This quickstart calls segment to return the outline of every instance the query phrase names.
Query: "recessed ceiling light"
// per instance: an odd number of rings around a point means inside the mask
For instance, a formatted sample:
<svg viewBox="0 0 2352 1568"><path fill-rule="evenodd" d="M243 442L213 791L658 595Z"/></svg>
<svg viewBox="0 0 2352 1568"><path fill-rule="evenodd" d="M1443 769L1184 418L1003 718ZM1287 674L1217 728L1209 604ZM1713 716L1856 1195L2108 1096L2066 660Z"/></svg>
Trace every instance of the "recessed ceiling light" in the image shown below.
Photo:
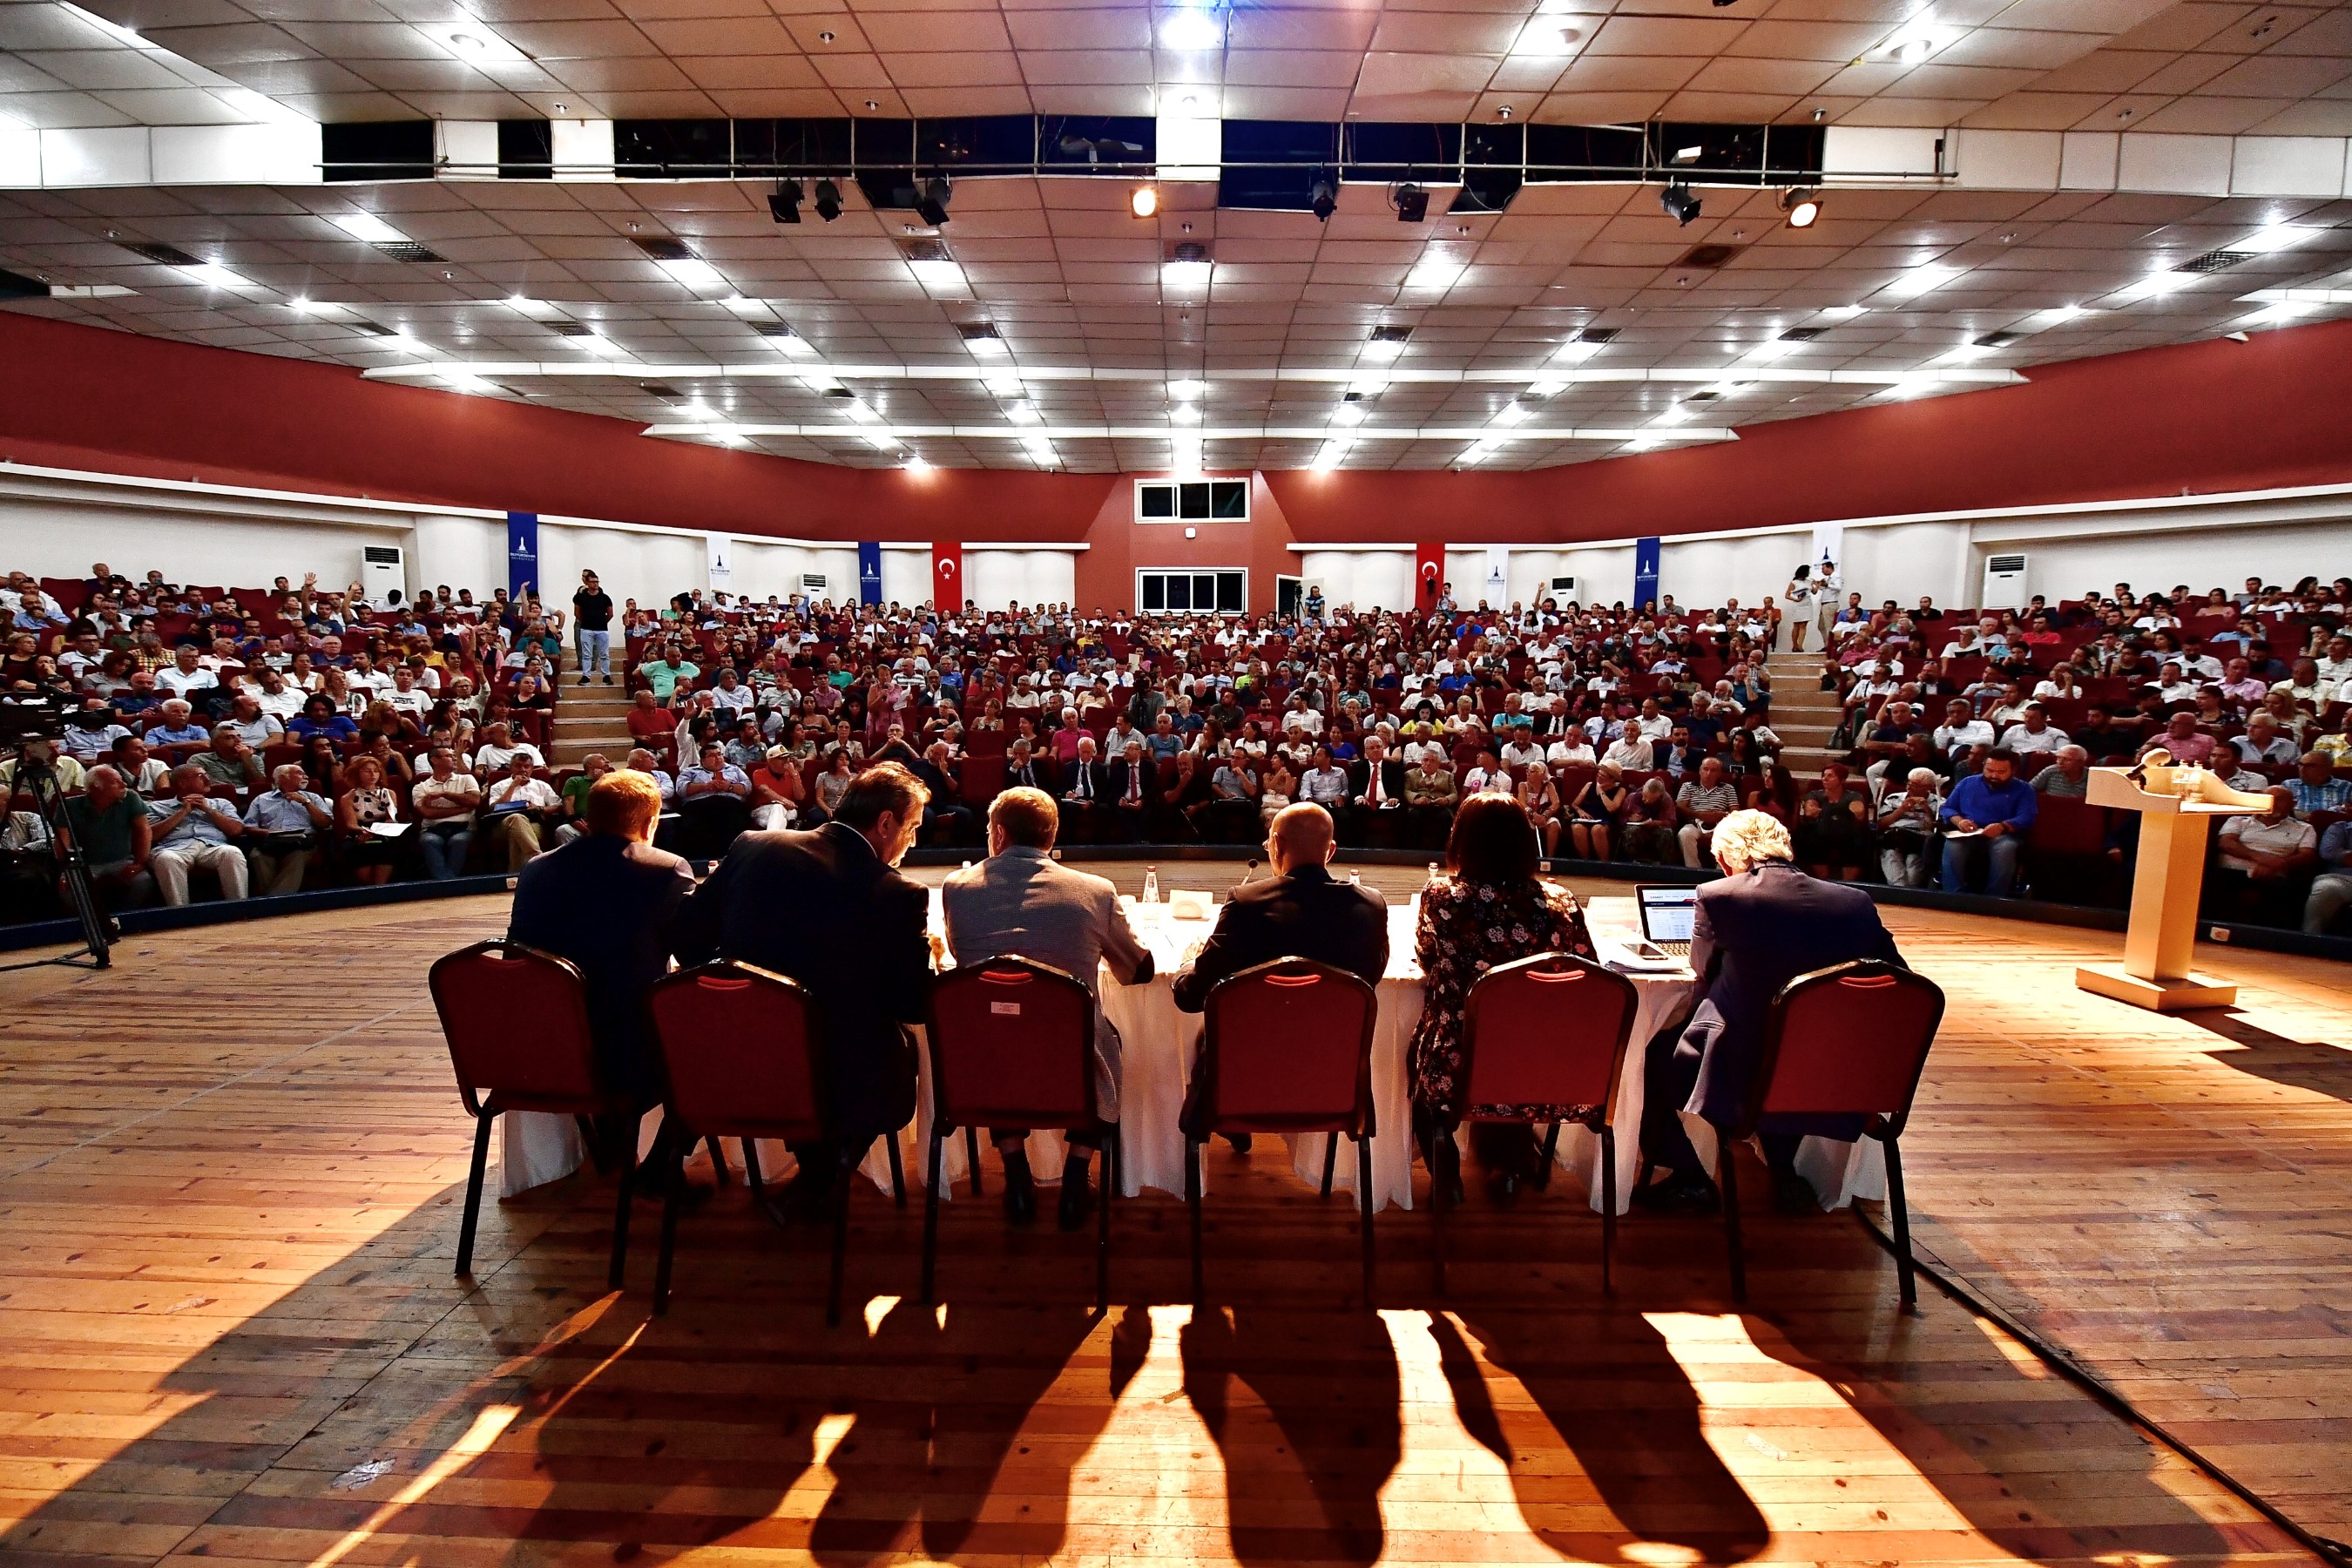
<svg viewBox="0 0 2352 1568"><path fill-rule="evenodd" d="M1527 388L1524 395L1530 398L1542 399L1556 395L1565 388L1566 383L1547 380L1532 383Z"/></svg>
<svg viewBox="0 0 2352 1568"><path fill-rule="evenodd" d="M1163 47L1181 52L1206 52L1221 48L1224 40L1223 28L1212 10L1187 7L1173 12L1163 20L1159 32Z"/></svg>
<svg viewBox="0 0 2352 1568"><path fill-rule="evenodd" d="M206 263L180 268L186 276L211 288L241 290L253 289L259 287L225 265L215 263Z"/></svg>
<svg viewBox="0 0 2352 1568"><path fill-rule="evenodd" d="M1334 412L1332 417L1334 423L1350 426L1360 425L1365 417L1364 410L1359 405L1351 403L1343 403Z"/></svg>
<svg viewBox="0 0 2352 1568"><path fill-rule="evenodd" d="M1206 390L1206 383L1197 379L1183 378L1171 381L1168 384L1168 392L1171 397L1181 400L1192 400L1202 396Z"/></svg>
<svg viewBox="0 0 2352 1568"><path fill-rule="evenodd" d="M1041 422L1042 416L1034 406L1026 404L1019 404L1007 408L1005 416L1013 422L1020 424L1035 424Z"/></svg>
<svg viewBox="0 0 2352 1568"><path fill-rule="evenodd" d="M1019 397L1025 395L1025 385L1019 374L1007 372L995 372L982 377L983 386L991 393L1001 397Z"/></svg>
<svg viewBox="0 0 2352 1568"><path fill-rule="evenodd" d="M1318 449L1312 465L1316 470L1328 471L1337 468L1344 459L1351 443L1344 438L1334 437L1326 440Z"/></svg>
<svg viewBox="0 0 2352 1568"><path fill-rule="evenodd" d="M2315 228L2291 224L2276 224L2265 227L2228 248L2256 254L2268 254L2300 244L2321 231Z"/></svg>
<svg viewBox="0 0 2352 1568"><path fill-rule="evenodd" d="M1169 416L1172 423L1190 425L1201 423L1202 414L1198 408L1189 404L1179 404L1171 408Z"/></svg>
<svg viewBox="0 0 2352 1568"><path fill-rule="evenodd" d="M1465 263L1446 255L1426 255L1414 265L1406 277L1404 286L1409 289L1441 292L1450 289L1466 270Z"/></svg>
<svg viewBox="0 0 2352 1568"><path fill-rule="evenodd" d="M355 238L372 244L399 243L407 237L373 212L356 211L351 213L328 215L330 221Z"/></svg>
<svg viewBox="0 0 2352 1568"><path fill-rule="evenodd" d="M1945 36L1928 28L1912 27L1898 34L1880 47L1877 54L1890 62L1906 66L1916 65L1937 52L1946 41Z"/></svg>
<svg viewBox="0 0 2352 1568"><path fill-rule="evenodd" d="M156 47L144 38L136 31L65 0L61 6L64 11L120 42L145 50L154 50Z"/></svg>
<svg viewBox="0 0 2352 1568"><path fill-rule="evenodd" d="M1141 184L1133 188L1129 195L1129 205L1132 215L1139 219L1151 218L1159 209L1159 195L1154 184Z"/></svg>
<svg viewBox="0 0 2352 1568"><path fill-rule="evenodd" d="M1890 299L1907 300L1941 287L1961 276L1964 268L1940 264L1928 264L1911 268L1892 280L1882 289L1881 293Z"/></svg>
<svg viewBox="0 0 2352 1568"><path fill-rule="evenodd" d="M902 466L906 471L918 475L929 473L933 466L918 454L908 452Z"/></svg>
<svg viewBox="0 0 2352 1568"><path fill-rule="evenodd" d="M1848 304L1829 307L1825 308L1822 313L1833 319L1842 320L1853 319L1867 312L1867 308L1860 305Z"/></svg>

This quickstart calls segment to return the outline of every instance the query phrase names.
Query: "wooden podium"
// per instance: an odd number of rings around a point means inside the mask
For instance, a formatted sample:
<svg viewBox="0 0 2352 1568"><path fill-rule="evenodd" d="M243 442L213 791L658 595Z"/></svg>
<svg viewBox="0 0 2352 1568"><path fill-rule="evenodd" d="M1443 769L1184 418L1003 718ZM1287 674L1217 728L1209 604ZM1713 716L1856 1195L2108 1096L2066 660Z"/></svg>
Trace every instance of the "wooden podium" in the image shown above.
<svg viewBox="0 0 2352 1568"><path fill-rule="evenodd" d="M2161 1013L2231 1005L2237 987L2190 973L2210 820L2268 810L2269 797L2235 791L2205 771L2151 763L2141 769L2102 767L2088 771L2087 804L2139 813L2141 821L2123 963L2078 966L2078 988Z"/></svg>

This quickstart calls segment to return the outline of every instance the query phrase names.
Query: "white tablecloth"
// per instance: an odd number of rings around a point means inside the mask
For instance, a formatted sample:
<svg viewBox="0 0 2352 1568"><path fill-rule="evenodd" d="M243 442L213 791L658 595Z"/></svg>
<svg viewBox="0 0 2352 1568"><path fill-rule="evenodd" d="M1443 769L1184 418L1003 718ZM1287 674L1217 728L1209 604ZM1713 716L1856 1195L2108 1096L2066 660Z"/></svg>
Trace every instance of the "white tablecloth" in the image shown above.
<svg viewBox="0 0 2352 1568"><path fill-rule="evenodd" d="M1181 1196L1183 1190L1184 1142L1178 1122L1202 1035L1202 1016L1176 1009L1170 978L1206 936L1211 921L1173 920L1165 904L1130 906L1136 933L1155 956L1155 979L1139 986L1121 986L1106 973L1099 984L1104 1009L1122 1037L1121 1127L1125 1194L1151 1188ZM1380 1012L1371 1051L1377 1132L1371 1147L1375 1206L1412 1208L1412 1140L1407 1052L1423 1002L1422 976L1412 956L1416 900L1391 908L1391 963L1377 991ZM1691 976L1685 970L1673 974L1633 974L1641 1000L1613 1116L1619 1212L1628 1205L1639 1163L1639 1129L1643 1101L1643 1047L1689 994ZM510 1112L501 1131L500 1194L510 1195L576 1171L585 1153L570 1118ZM1873 1139L1849 1144L1809 1137L1799 1155L1799 1168L1833 1207L1885 1194L1883 1148ZM1562 1130L1558 1158L1583 1187L1594 1210L1604 1205L1598 1136L1572 1125ZM917 1118L904 1132L902 1156L910 1192L926 1180L930 1100L928 1051L923 1051ZM1603 897L1587 904L1588 921L1604 956L1635 931L1631 899ZM1028 1141L1031 1169L1041 1182L1059 1180L1065 1143L1056 1132L1039 1131ZM1327 1134L1292 1140L1293 1166L1303 1181L1319 1184ZM950 1194L962 1184L968 1167L961 1133L949 1142L944 1163ZM1344 1143L1336 1164L1335 1191L1354 1192L1356 1163L1353 1145ZM782 1146L763 1143L759 1150L765 1176L788 1175L793 1163ZM880 1187L889 1184L887 1152L878 1142L861 1169ZM1703 1157L1712 1160L1715 1138L1705 1123L1685 1114L1684 1121ZM932 930L943 930L936 889L932 898ZM656 1120L647 1118L640 1152L650 1147Z"/></svg>

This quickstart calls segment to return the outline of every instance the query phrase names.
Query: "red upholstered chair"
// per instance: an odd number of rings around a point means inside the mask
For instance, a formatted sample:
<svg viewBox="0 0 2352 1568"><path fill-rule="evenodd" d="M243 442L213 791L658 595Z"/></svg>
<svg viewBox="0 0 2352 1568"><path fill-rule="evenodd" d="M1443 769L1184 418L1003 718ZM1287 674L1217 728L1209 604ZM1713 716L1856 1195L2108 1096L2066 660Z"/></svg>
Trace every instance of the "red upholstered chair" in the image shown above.
<svg viewBox="0 0 2352 1568"><path fill-rule="evenodd" d="M499 1114L515 1110L575 1116L617 1118L626 1129L617 1152L622 1169L607 1287L620 1289L625 1259L638 1123L654 1102L606 1086L597 1067L582 976L574 964L542 951L503 941L487 941L446 955L433 965L427 977L466 1109L477 1123L455 1272L469 1276L490 1131Z"/></svg>
<svg viewBox="0 0 2352 1568"><path fill-rule="evenodd" d="M1356 1140L1365 1298L1370 1305L1376 1284L1370 1144L1377 1131L1369 1064L1378 1004L1373 987L1344 970L1301 958L1285 958L1248 968L1217 984L1205 1000L1205 1039L1180 1121L1186 1139L1186 1188L1191 1215L1193 1301L1203 1301L1202 1220L1200 1168L1201 1147L1213 1134L1329 1132L1321 1191L1329 1196L1339 1133Z"/></svg>
<svg viewBox="0 0 2352 1568"><path fill-rule="evenodd" d="M1008 956L957 968L933 980L927 1013L932 1102L920 1300L933 1302L940 1202L944 1187L943 1152L947 1136L960 1127L967 1131L975 1195L980 1188L976 1129L982 1126L1055 1130L1107 1135L1104 1182L1097 1215L1097 1293L1099 1309L1108 1310L1110 1206L1123 1176L1117 1125L1101 1121L1097 1102L1094 1001L1083 984L1064 971L1024 957Z"/></svg>
<svg viewBox="0 0 2352 1568"><path fill-rule="evenodd" d="M1640 999L1636 985L1622 974L1572 954L1547 953L1494 967L1474 985L1466 1001L1459 1100L1464 1122L1549 1124L1537 1181L1546 1186L1556 1162L1560 1122L1554 1114L1559 1108L1600 1138L1603 1183L1601 1271L1604 1291L1612 1289L1611 1266L1617 1205L1614 1137L1610 1121ZM1435 1287L1444 1290L1445 1181L1433 1181L1432 1204Z"/></svg>
<svg viewBox="0 0 2352 1568"><path fill-rule="evenodd" d="M689 1150L701 1139L740 1138L753 1201L765 1210L765 1194L752 1140L764 1138L807 1142L824 1140L829 1131L821 1054L812 1005L802 986L787 977L744 963L719 962L674 973L655 984L649 1000L668 1080L664 1121L675 1146ZM680 1194L674 1182L664 1210L654 1301L656 1314L667 1310ZM848 1179L839 1181L828 1301L828 1323L838 1322L845 1255Z"/></svg>
<svg viewBox="0 0 2352 1568"><path fill-rule="evenodd" d="M1924 975L1883 961L1861 959L1793 978L1775 997L1768 1016L1762 1049L1740 1125L1719 1137L1718 1166L1735 1300L1745 1301L1744 1257L1739 1225L1733 1147L1754 1134L1764 1120L1781 1116L1855 1116L1864 1119L1863 1133L1884 1144L1902 1303L1915 1310L1916 1294L1898 1143L1945 1007L1944 993Z"/></svg>

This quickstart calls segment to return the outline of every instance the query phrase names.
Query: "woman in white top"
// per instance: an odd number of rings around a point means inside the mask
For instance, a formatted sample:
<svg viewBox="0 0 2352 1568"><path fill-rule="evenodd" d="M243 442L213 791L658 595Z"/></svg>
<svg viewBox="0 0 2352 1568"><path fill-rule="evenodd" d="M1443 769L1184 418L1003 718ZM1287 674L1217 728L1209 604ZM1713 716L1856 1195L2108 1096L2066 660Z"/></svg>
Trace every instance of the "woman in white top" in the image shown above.
<svg viewBox="0 0 2352 1568"><path fill-rule="evenodd" d="M1791 642L1792 651L1803 652L1810 616L1808 607L1815 591L1808 570L1804 570L1803 574L1792 576L1785 591L1785 596L1790 605Z"/></svg>

